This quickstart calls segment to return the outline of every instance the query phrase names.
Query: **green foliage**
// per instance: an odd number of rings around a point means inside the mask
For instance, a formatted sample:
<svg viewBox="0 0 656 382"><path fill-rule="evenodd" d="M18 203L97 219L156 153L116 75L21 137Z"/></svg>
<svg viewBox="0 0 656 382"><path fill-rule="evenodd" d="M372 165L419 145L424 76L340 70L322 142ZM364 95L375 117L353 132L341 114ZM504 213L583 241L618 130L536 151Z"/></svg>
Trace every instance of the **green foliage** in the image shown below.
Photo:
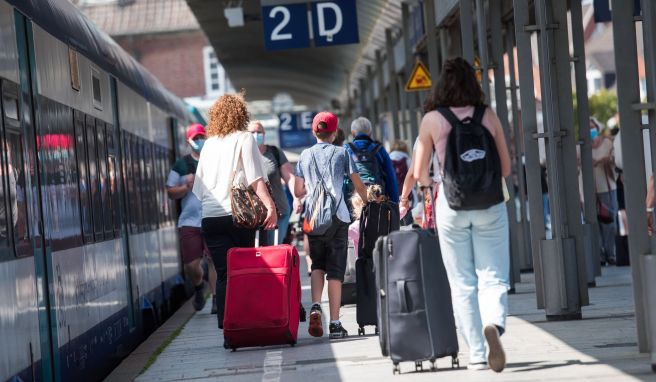
<svg viewBox="0 0 656 382"><path fill-rule="evenodd" d="M590 97L589 98L589 103L590 115L594 117L603 124L606 125L609 119L617 113L617 96L615 92L603 89Z"/></svg>

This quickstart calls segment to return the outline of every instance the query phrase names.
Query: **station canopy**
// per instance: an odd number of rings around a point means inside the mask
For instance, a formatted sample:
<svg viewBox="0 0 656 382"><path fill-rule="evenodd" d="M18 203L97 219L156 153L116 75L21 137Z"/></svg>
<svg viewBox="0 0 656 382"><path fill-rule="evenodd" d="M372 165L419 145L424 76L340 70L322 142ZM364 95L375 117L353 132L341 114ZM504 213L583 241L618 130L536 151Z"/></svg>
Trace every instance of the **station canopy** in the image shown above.
<svg viewBox="0 0 656 382"><path fill-rule="evenodd" d="M245 89L248 100L270 100L279 92L289 93L296 104L312 107L327 107L334 99L345 101L349 82L352 90L358 79L365 75L367 65L375 65L375 50L385 51L385 29L401 26L401 0L376 0L356 1L360 43L356 44L272 51L265 50L262 7L298 3L304 0L248 0L231 2L242 7L244 15L244 27L230 27L224 13L224 8L231 3L212 0L186 0L213 47L219 60L236 89Z"/></svg>

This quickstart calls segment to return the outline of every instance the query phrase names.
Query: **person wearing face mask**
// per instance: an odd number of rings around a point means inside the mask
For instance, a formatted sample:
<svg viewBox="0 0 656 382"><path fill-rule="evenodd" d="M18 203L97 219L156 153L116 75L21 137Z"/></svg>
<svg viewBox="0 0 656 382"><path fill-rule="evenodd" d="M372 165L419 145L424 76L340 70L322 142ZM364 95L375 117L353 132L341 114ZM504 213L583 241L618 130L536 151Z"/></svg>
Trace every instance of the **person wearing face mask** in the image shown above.
<svg viewBox="0 0 656 382"><path fill-rule="evenodd" d="M288 228L291 211L283 185L283 181L290 190L293 190L294 181L293 168L282 150L275 146L265 144L265 129L260 121L255 120L250 122L248 126L248 130L254 137L263 158L263 162L272 191L272 196L279 210L278 229L278 242L274 242L275 236L275 230L263 231L260 232L260 245L273 245L282 244ZM295 211L299 213L301 205L299 200L295 197L293 204Z"/></svg>
<svg viewBox="0 0 656 382"><path fill-rule="evenodd" d="M601 124L595 119L591 117L589 128L592 145L592 155L594 176L598 206L602 204L606 206L608 210L608 215L612 217L612 221L605 223L599 220L602 253L601 254L601 264L616 264L615 238L617 231L617 216L618 208L614 153L613 143L610 138L601 134Z"/></svg>
<svg viewBox="0 0 656 382"><path fill-rule="evenodd" d="M202 257L206 257L209 264L208 269L209 273L208 278L211 290L215 293L217 276L202 235L201 222L201 204L199 200L191 191L193 187L198 162L206 137L205 128L200 124L191 124L186 131L187 142L191 148L191 153L177 160L170 172L166 184L168 196L172 199L181 200L181 210L178 222L178 227L182 256L186 274L195 289L193 305L197 311L202 310L205 305L203 270L201 264ZM213 296L211 314L216 314L217 309L215 296Z"/></svg>

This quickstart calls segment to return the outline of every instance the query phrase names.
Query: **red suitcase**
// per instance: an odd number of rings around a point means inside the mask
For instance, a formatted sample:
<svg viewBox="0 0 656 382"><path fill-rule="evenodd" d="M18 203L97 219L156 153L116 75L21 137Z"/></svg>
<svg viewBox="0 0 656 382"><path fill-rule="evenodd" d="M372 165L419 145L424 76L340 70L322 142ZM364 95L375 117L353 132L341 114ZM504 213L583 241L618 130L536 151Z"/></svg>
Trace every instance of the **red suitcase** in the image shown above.
<svg viewBox="0 0 656 382"><path fill-rule="evenodd" d="M299 263L300 259L296 248L290 245L273 246L254 248L233 248L228 251L227 258L228 269L224 321L224 330L225 346L234 350L241 347L287 344L295 345L297 340L301 294Z"/></svg>

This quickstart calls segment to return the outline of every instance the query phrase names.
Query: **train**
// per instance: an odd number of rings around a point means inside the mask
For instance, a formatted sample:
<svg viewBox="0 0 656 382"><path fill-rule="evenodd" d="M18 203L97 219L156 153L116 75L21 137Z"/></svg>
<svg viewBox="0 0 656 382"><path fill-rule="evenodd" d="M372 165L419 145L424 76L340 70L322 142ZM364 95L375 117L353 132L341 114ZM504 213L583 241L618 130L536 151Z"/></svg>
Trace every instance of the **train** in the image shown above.
<svg viewBox="0 0 656 382"><path fill-rule="evenodd" d="M165 183L171 164L185 146L184 127L200 118L67 0L0 0L0 233L0 381L100 381L191 294L184 279L176 229L177 204L166 196Z"/></svg>

